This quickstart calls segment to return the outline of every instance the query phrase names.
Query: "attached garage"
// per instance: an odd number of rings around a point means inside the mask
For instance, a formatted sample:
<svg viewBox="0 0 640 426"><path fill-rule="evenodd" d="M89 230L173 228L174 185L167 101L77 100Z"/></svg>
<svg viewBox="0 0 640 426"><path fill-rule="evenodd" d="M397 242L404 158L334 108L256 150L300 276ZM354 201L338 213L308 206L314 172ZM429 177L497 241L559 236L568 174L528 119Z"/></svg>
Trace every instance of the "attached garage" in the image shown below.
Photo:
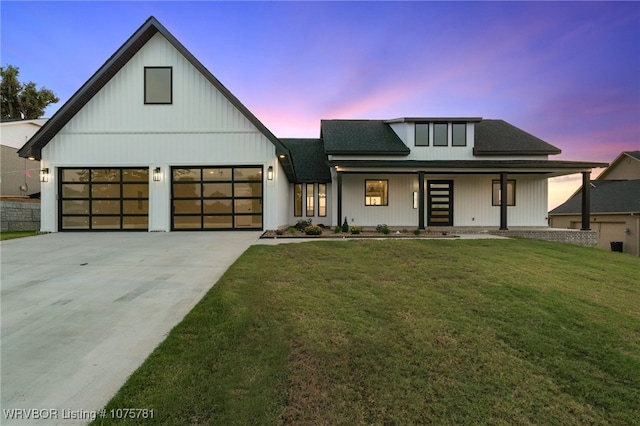
<svg viewBox="0 0 640 426"><path fill-rule="evenodd" d="M59 173L59 230L66 231L80 230L78 231L97 230L109 231L136 230L146 231L148 227L149 195L149 168L110 168L102 167L100 168L60 168Z"/></svg>
<svg viewBox="0 0 640 426"><path fill-rule="evenodd" d="M193 167L171 167L171 178L172 230L236 230L263 229L263 166L213 166Z"/></svg>

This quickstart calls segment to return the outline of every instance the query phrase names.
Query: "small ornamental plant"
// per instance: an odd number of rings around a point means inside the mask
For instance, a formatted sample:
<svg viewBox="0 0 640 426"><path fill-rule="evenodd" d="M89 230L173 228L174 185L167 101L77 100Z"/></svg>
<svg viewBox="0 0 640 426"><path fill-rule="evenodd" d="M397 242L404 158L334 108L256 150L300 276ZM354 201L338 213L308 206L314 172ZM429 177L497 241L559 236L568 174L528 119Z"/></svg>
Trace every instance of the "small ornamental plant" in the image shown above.
<svg viewBox="0 0 640 426"><path fill-rule="evenodd" d="M307 227L311 226L312 222L312 219L300 219L302 220L298 220L295 226L294 226L296 230L300 232L304 232L305 231Z"/></svg>
<svg viewBox="0 0 640 426"><path fill-rule="evenodd" d="M306 235L321 235L322 233L322 229L320 226L316 225L310 225L304 231Z"/></svg>
<svg viewBox="0 0 640 426"><path fill-rule="evenodd" d="M294 235L298 232L297 231L295 227L290 227L288 230L289 233L293 235Z"/></svg>
<svg viewBox="0 0 640 426"><path fill-rule="evenodd" d="M333 230L334 234L341 233L342 231L342 227L340 226L335 226Z"/></svg>
<svg viewBox="0 0 640 426"><path fill-rule="evenodd" d="M362 230L360 226L357 226L355 225L350 227L350 233L354 235L356 235L360 234Z"/></svg>
<svg viewBox="0 0 640 426"><path fill-rule="evenodd" d="M385 235L387 235L391 232L390 231L389 227L385 224L380 224L376 226L376 232L381 233Z"/></svg>
<svg viewBox="0 0 640 426"><path fill-rule="evenodd" d="M349 232L349 226L348 221L346 215L342 226L342 232L347 233Z"/></svg>
<svg viewBox="0 0 640 426"><path fill-rule="evenodd" d="M276 229L275 232L275 234L279 236L284 234L284 229Z"/></svg>
<svg viewBox="0 0 640 426"><path fill-rule="evenodd" d="M413 232L416 236L420 235L421 232L420 229L416 229Z"/></svg>

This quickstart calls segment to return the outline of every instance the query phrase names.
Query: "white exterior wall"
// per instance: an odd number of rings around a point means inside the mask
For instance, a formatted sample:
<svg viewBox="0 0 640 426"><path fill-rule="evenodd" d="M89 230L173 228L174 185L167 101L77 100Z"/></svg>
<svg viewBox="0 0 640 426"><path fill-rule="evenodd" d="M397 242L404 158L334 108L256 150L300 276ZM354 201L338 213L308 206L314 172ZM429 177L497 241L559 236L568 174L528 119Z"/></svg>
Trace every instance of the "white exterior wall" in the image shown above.
<svg viewBox="0 0 640 426"><path fill-rule="evenodd" d="M418 226L418 209L413 209L413 191L418 191L418 174L397 174L389 175L373 174L343 174L343 183L342 218L338 221L341 225L346 215L350 225L367 226L375 226L379 224L386 224L390 226ZM388 206L365 206L365 180L388 180Z"/></svg>
<svg viewBox="0 0 640 426"><path fill-rule="evenodd" d="M454 226L485 226L500 227L500 206L492 206L492 180L499 180L499 175L461 175L453 177L454 183ZM508 175L507 180L516 180L516 205L507 207L507 226L547 226L547 179L532 175Z"/></svg>
<svg viewBox="0 0 640 426"><path fill-rule="evenodd" d="M370 174L343 174L343 185L342 217L339 221L340 225L346 216L350 224L369 227L384 224L391 226L418 227L418 209L413 209L413 191L418 191L418 174ZM498 227L500 223L500 206L492 206L492 181L499 179L499 175L435 175L425 174L425 227L427 223L427 181L432 180L454 180L454 186L454 226L483 226ZM508 175L509 180L516 179L516 205L508 207L508 226L547 226L547 179L532 175ZM389 201L388 206L364 206L365 179L385 179L389 181L388 194Z"/></svg>
<svg viewBox="0 0 640 426"><path fill-rule="evenodd" d="M47 167L53 172L48 182L42 185L42 231L57 232L57 193L58 167L98 167L102 166L123 167L161 167L163 174L162 182L150 181L149 208L149 231L170 231L170 166L202 166L243 165L262 166L265 172L270 165L274 167L274 181L264 180L263 222L265 229L274 228L286 218L285 213L280 205L282 201L281 183L286 177L276 158L274 145L168 42L160 34L156 34L49 143L42 151L42 167ZM144 105L144 66L171 66L173 70L173 103L169 105Z"/></svg>
<svg viewBox="0 0 640 426"><path fill-rule="evenodd" d="M314 184L315 197L314 216L306 216L306 187L307 183L302 183L303 189L303 195L302 216L294 216L295 184L289 184L286 192L288 196L286 207L288 213L288 217L286 225L290 226L295 224L300 220L312 219L312 224L321 224L327 226L335 226L334 213L333 209L335 198L335 191L332 190L333 187L331 182L325 183L327 191L326 194L327 212L326 216L318 216L318 183Z"/></svg>

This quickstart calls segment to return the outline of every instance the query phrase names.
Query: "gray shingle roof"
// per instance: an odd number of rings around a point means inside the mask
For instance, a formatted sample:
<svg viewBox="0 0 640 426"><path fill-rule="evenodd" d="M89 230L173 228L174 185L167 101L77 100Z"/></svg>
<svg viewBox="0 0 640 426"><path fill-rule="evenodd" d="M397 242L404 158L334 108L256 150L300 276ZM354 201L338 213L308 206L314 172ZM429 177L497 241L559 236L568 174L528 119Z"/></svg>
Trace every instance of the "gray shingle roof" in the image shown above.
<svg viewBox="0 0 640 426"><path fill-rule="evenodd" d="M626 154L638 160L640 160L640 151L627 151Z"/></svg>
<svg viewBox="0 0 640 426"><path fill-rule="evenodd" d="M590 193L590 207L591 213L636 213L640 212L640 180L627 180L623 181L609 180L595 180L591 181L592 187ZM582 196L581 191L561 205L549 212L550 215L559 214L580 214L581 210Z"/></svg>
<svg viewBox="0 0 640 426"><path fill-rule="evenodd" d="M325 149L327 154L347 155L351 154L364 155L408 155L410 150L384 120L321 120L321 137L324 141Z"/></svg>
<svg viewBox="0 0 640 426"><path fill-rule="evenodd" d="M480 122L475 124L474 155L553 155L561 153L560 149L502 120L484 119Z"/></svg>
<svg viewBox="0 0 640 426"><path fill-rule="evenodd" d="M307 183L316 182L323 183L332 181L329 167L327 163L327 157L322 139L306 139L280 138L281 142L288 148L292 156L294 166L296 183Z"/></svg>

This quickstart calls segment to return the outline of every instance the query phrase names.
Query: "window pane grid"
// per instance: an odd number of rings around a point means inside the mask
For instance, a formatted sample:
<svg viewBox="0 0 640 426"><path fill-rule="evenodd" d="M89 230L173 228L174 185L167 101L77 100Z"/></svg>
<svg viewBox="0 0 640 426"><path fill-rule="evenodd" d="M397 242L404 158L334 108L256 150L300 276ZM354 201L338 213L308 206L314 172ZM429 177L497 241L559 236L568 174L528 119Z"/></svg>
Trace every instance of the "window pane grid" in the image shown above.
<svg viewBox="0 0 640 426"><path fill-rule="evenodd" d="M67 168L61 170L60 195L60 218L59 225L62 230L112 230L135 229L146 230L148 226L148 181L149 173L148 169L122 168L99 168L81 169Z"/></svg>
<svg viewBox="0 0 640 426"><path fill-rule="evenodd" d="M262 167L192 167L190 168L172 168L172 181L173 229L225 229L262 228ZM234 219L239 216L245 216L249 219L245 221Z"/></svg>

